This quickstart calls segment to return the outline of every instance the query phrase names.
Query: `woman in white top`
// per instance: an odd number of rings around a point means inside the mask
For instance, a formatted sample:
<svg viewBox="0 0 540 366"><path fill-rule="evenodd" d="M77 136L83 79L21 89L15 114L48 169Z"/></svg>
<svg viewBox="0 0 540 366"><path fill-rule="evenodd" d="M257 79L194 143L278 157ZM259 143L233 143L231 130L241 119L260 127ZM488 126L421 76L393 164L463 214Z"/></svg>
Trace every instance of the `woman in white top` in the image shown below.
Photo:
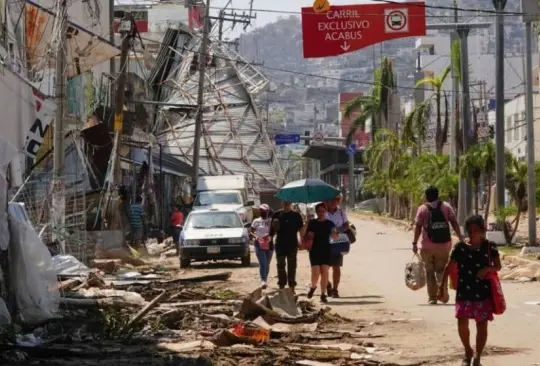
<svg viewBox="0 0 540 366"><path fill-rule="evenodd" d="M270 266L270 265L274 250L274 246L270 237L269 234L271 223L271 218L269 214L270 210L269 205L263 204L259 207L260 217L253 220L251 227L251 234L254 239L255 252L259 263L259 269L261 284L263 289L267 289L267 282Z"/></svg>

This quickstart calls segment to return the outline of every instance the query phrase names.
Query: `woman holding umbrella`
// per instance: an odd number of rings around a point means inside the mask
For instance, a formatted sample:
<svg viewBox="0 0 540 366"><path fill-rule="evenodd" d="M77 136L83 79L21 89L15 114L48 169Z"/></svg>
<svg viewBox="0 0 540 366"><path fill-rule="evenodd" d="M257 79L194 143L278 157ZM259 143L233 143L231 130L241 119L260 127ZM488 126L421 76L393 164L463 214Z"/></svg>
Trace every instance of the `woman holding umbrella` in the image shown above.
<svg viewBox="0 0 540 366"><path fill-rule="evenodd" d="M308 242L311 241L312 243L309 254L311 269L311 287L308 293L308 298L312 298L316 290L320 278L321 297L321 302L328 303L326 291L328 283L328 273L332 258L330 242L331 238L337 239L338 234L334 223L326 218L327 208L324 203L320 203L315 206L315 211L317 215L317 219L310 220L307 226L305 237Z"/></svg>

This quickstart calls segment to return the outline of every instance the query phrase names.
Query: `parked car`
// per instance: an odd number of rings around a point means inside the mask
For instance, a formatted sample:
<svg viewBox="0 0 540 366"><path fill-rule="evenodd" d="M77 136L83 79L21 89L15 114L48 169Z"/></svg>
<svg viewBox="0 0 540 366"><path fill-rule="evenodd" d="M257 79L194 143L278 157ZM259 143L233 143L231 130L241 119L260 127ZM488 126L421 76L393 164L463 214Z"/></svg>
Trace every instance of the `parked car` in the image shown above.
<svg viewBox="0 0 540 366"><path fill-rule="evenodd" d="M208 209L192 211L187 218L180 236L180 267L183 268L189 267L192 261L227 260L231 260L240 259L243 266L249 266L251 262L251 257L249 245L249 238L248 229L251 224L245 224L236 210L228 210Z"/></svg>

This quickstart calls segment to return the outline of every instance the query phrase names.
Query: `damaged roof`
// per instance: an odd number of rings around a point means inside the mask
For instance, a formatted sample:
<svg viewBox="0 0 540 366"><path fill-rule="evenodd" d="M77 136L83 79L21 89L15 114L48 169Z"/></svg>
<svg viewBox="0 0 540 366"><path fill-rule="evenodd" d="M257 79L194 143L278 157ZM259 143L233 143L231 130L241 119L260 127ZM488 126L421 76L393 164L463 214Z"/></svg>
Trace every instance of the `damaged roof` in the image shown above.
<svg viewBox="0 0 540 366"><path fill-rule="evenodd" d="M200 173L210 175L237 174L245 174L253 179L254 187L264 191L268 189L263 187L279 187L283 181L283 174L272 142L269 138L264 124L254 101L257 95L265 89L269 83L266 77L227 46L215 38L209 42L209 62L206 69L206 80L204 94L204 108L200 158ZM198 53L201 37L176 30L177 36L173 36L170 29L159 53L153 76L162 75L149 81L158 87L161 100L169 105L161 108L156 129L156 135L165 152L187 163L192 164L199 73L198 68Z"/></svg>

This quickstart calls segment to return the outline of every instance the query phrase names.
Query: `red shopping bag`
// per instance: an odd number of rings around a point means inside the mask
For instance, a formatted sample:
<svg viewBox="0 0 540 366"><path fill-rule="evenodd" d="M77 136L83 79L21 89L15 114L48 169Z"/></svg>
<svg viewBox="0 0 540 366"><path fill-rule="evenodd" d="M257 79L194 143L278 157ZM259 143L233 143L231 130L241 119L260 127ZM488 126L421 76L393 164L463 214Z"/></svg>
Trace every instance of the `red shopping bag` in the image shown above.
<svg viewBox="0 0 540 366"><path fill-rule="evenodd" d="M306 250L310 251L312 247L313 243L313 233L307 233L302 239L299 248L301 250Z"/></svg>
<svg viewBox="0 0 540 366"><path fill-rule="evenodd" d="M506 303L500 280L498 274L495 272L489 272L486 277L490 284L490 289L493 302L493 313L496 315L500 315L504 313L506 309ZM488 254L489 264L493 265L491 258L491 252L490 250L491 246L489 243Z"/></svg>
<svg viewBox="0 0 540 366"><path fill-rule="evenodd" d="M259 247L262 250L269 250L270 246L270 238L269 236L265 236L261 238L260 237L258 241Z"/></svg>
<svg viewBox="0 0 540 366"><path fill-rule="evenodd" d="M450 289L455 290L457 290L458 280L458 267L456 262L450 262L449 267L449 285Z"/></svg>
<svg viewBox="0 0 540 366"><path fill-rule="evenodd" d="M489 281L490 285L491 294L493 302L493 313L496 315L501 315L505 312L506 308L506 303L505 298L500 281L498 274L494 272L491 272L486 275L486 279Z"/></svg>

